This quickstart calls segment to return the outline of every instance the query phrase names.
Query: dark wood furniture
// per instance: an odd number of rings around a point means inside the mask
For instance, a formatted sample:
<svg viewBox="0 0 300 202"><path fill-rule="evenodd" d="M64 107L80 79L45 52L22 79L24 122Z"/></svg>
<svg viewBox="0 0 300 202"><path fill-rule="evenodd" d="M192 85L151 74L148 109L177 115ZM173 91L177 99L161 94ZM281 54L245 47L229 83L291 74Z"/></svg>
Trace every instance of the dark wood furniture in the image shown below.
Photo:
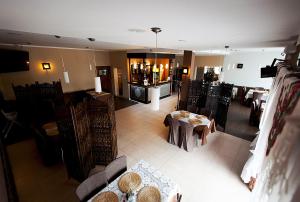
<svg viewBox="0 0 300 202"><path fill-rule="evenodd" d="M70 102L71 107L65 106L57 109L57 122L60 134L63 136L63 143L64 159L69 177L71 177L81 182L87 178L91 170L97 165L107 165L117 157L117 138L114 109L114 103L112 95L108 93L96 93L93 91L86 93L85 102L78 100L80 103Z"/></svg>
<svg viewBox="0 0 300 202"><path fill-rule="evenodd" d="M88 107L89 118L90 122L90 127L92 135L93 141L93 153L96 164L104 165L108 164L116 158L117 154L117 138L116 125L114 104L114 100L112 94L106 93L102 93L98 94L93 91L89 91L88 93L91 97Z"/></svg>

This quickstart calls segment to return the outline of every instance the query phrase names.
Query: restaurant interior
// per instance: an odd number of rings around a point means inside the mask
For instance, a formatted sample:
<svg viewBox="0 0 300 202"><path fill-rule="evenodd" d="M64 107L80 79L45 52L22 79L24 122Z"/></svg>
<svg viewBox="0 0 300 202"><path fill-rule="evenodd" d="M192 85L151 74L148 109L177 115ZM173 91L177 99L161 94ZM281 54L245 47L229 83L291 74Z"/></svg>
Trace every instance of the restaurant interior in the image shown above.
<svg viewBox="0 0 300 202"><path fill-rule="evenodd" d="M300 200L300 135L300 25L299 1L258 1L237 3L233 0L224 2L219 0L184 2L179 1L163 2L157 0L141 3L137 1L124 2L110 1L75 2L71 5L66 1L41 2L30 0L25 2L7 1L0 4L0 202L75 202L79 201L98 202L205 202L215 201L295 202Z"/></svg>

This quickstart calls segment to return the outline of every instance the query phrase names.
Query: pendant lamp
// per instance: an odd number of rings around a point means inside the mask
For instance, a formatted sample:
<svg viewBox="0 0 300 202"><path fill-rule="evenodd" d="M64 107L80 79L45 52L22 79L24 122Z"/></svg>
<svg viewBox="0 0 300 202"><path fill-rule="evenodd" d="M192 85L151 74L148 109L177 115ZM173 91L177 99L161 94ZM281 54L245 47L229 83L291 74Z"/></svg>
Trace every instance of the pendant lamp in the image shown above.
<svg viewBox="0 0 300 202"><path fill-rule="evenodd" d="M156 85L156 74L157 76L156 70L153 75L154 81L154 87L152 88L151 101L152 106L152 110L157 111L159 110L159 105L160 91L160 87ZM151 27L151 31L155 33L156 37L156 42L155 59L155 63L154 65L156 69L157 67L157 34L162 31L161 28L155 27L153 27L152 29Z"/></svg>

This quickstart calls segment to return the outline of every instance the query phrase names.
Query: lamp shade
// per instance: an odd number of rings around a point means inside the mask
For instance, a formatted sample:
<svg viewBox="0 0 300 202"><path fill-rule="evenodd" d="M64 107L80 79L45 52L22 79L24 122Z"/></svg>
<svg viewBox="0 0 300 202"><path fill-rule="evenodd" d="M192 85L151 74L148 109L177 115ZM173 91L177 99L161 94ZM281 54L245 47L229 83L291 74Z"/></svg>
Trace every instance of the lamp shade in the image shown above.
<svg viewBox="0 0 300 202"><path fill-rule="evenodd" d="M65 83L69 84L70 83L69 76L67 71L64 71L63 74Z"/></svg>
<svg viewBox="0 0 300 202"><path fill-rule="evenodd" d="M101 81L100 77L95 77L95 92L99 93L102 92Z"/></svg>

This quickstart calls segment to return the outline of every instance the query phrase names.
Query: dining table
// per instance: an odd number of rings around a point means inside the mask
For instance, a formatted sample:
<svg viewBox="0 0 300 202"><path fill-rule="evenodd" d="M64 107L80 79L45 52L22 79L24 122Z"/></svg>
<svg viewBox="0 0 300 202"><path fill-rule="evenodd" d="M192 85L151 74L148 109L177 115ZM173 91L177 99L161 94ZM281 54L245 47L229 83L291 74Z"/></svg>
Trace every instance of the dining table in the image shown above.
<svg viewBox="0 0 300 202"><path fill-rule="evenodd" d="M170 113L171 116L173 120L177 121L177 122L180 127L180 132L176 133L179 135L179 140L178 145L179 147L183 146L183 148L187 151L191 151L194 147L198 145L198 141L201 137L202 141L202 145L206 143L206 139L207 133L211 132L207 129L210 129L211 121L206 116L181 110L182 111L174 111ZM198 131L202 131L200 137L194 134L194 129L198 129Z"/></svg>
<svg viewBox="0 0 300 202"><path fill-rule="evenodd" d="M269 93L268 91L260 90L251 89L246 93L245 98L246 100L249 99L253 98L253 93L255 92L259 93L263 93L262 97L261 98L262 101L266 101L269 94Z"/></svg>
<svg viewBox="0 0 300 202"><path fill-rule="evenodd" d="M134 202L138 202L138 195L144 187L148 187L150 186L159 189L161 202L174 202L178 201L178 195L181 199L180 193L180 189L178 185L171 179L167 176L163 174L160 170L156 168L149 163L143 160L141 160L135 164L124 173L109 184L103 189L92 197L88 202L95 202L96 197L102 193L112 192L116 194L118 198L118 200L123 202L124 198L124 193L120 189L118 183L120 179L124 176L129 173L134 173L139 175L141 179L141 184L134 190L130 196L126 201Z"/></svg>

